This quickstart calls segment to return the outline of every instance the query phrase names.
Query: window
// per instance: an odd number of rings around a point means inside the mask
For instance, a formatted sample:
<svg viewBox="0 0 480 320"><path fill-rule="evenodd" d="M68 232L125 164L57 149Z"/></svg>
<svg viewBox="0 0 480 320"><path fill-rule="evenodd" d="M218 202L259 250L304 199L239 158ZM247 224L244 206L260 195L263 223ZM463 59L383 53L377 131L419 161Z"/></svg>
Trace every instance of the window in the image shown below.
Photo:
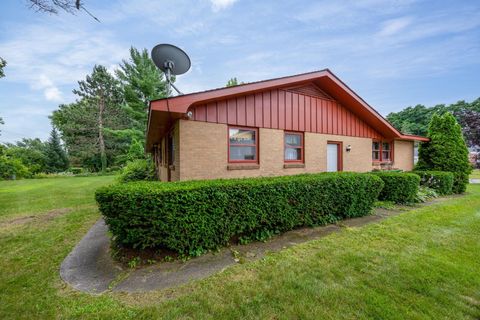
<svg viewBox="0 0 480 320"><path fill-rule="evenodd" d="M373 161L382 162L391 161L392 159L392 152L391 143L374 141L372 144L372 159Z"/></svg>
<svg viewBox="0 0 480 320"><path fill-rule="evenodd" d="M385 161L389 161L391 159L390 154L391 156L390 143L384 143L386 142L382 143L382 160Z"/></svg>
<svg viewBox="0 0 480 320"><path fill-rule="evenodd" d="M258 160L257 154L258 150L258 129L245 128L241 128L229 127L229 162L257 162Z"/></svg>
<svg viewBox="0 0 480 320"><path fill-rule="evenodd" d="M167 147L168 161L168 165L174 165L175 159L175 146L173 133L171 133L168 135L167 142Z"/></svg>
<svg viewBox="0 0 480 320"><path fill-rule="evenodd" d="M372 145L372 157L373 161L380 161L380 142L373 142Z"/></svg>
<svg viewBox="0 0 480 320"><path fill-rule="evenodd" d="M284 150L284 158L285 162L303 162L303 134L301 133L285 132L284 143L285 143Z"/></svg>

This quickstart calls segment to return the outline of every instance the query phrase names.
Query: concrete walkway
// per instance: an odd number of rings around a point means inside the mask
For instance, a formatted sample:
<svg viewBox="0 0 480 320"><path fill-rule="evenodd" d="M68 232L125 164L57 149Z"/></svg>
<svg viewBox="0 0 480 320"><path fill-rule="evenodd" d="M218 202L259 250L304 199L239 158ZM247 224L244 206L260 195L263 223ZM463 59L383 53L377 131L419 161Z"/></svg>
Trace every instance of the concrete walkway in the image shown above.
<svg viewBox="0 0 480 320"><path fill-rule="evenodd" d="M112 260L109 250L110 239L107 234L108 229L102 218L97 222L66 258L61 265L60 272L61 278L75 289L92 294L97 294L109 290L127 292L141 292L164 289L177 286L196 279L201 279L222 271L226 268L237 263L251 261L262 258L267 252L276 252L288 247L314 239L318 239L334 232L338 232L344 227L357 227L382 220L387 217L399 214L403 210L394 210L376 209L373 215L344 220L336 224L313 228L304 228L290 231L277 236L266 242L256 242L245 245L237 245L222 249L215 253L209 253L185 262L179 261L158 263L154 265L136 269L127 269ZM443 197L425 205L448 199Z"/></svg>
<svg viewBox="0 0 480 320"><path fill-rule="evenodd" d="M480 179L469 179L469 182L473 184L480 184Z"/></svg>

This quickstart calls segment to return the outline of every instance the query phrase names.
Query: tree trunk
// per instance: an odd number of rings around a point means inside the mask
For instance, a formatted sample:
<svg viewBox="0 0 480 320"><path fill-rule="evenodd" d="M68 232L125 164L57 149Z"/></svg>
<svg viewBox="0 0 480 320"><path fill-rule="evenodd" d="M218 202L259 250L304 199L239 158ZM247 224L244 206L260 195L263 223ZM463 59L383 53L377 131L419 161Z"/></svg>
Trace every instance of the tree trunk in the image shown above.
<svg viewBox="0 0 480 320"><path fill-rule="evenodd" d="M106 171L107 161L106 153L105 148L105 143L103 133L103 115L105 107L104 96L103 98L103 93L101 92L99 104L98 128L99 130L98 135L99 133L99 143L101 166L101 172L103 173Z"/></svg>

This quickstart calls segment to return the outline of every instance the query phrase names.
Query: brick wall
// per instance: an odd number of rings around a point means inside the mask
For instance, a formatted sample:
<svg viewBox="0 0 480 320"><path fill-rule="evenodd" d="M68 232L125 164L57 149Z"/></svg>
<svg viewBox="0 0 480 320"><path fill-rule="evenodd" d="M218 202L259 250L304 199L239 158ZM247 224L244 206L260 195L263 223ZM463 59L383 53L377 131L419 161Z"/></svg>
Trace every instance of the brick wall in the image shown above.
<svg viewBox="0 0 480 320"><path fill-rule="evenodd" d="M227 178L284 175L304 173L322 172L326 171L327 162L326 155L327 141L343 141L343 171L365 172L373 170L371 148L373 139L356 137L310 133L305 133L305 168L284 168L284 130L259 128L259 168L255 169L233 170L228 169L228 156L227 125L197 121L179 120L175 131L180 140L179 149L177 144L177 150L180 163L176 164L175 179L185 180L198 179ZM405 170L410 170L413 166L413 142L405 141L395 141L395 167ZM347 145L351 146L351 152L346 152Z"/></svg>
<svg viewBox="0 0 480 320"><path fill-rule="evenodd" d="M394 143L394 167L405 171L409 171L413 170L414 164L414 141L405 141L395 140Z"/></svg>

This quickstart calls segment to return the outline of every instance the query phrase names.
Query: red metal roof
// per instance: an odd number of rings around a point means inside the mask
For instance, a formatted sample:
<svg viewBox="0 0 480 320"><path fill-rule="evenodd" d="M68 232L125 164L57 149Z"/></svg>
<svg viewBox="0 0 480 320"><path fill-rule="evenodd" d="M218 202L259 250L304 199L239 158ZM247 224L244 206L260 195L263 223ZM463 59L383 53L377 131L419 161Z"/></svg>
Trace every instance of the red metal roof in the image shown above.
<svg viewBox="0 0 480 320"><path fill-rule="evenodd" d="M373 108L369 105L343 82L328 69L267 80L249 83L231 87L226 87L199 92L192 93L174 97L155 100L150 102L147 136L147 151L151 149L154 143L158 142L168 129L173 121L180 118L186 118L186 114L189 108L197 105L204 104L221 99L228 99L272 89L281 88L286 88L311 83L315 85L324 92L350 110L384 136L385 138L407 140L428 141L428 138L403 134L397 130Z"/></svg>

